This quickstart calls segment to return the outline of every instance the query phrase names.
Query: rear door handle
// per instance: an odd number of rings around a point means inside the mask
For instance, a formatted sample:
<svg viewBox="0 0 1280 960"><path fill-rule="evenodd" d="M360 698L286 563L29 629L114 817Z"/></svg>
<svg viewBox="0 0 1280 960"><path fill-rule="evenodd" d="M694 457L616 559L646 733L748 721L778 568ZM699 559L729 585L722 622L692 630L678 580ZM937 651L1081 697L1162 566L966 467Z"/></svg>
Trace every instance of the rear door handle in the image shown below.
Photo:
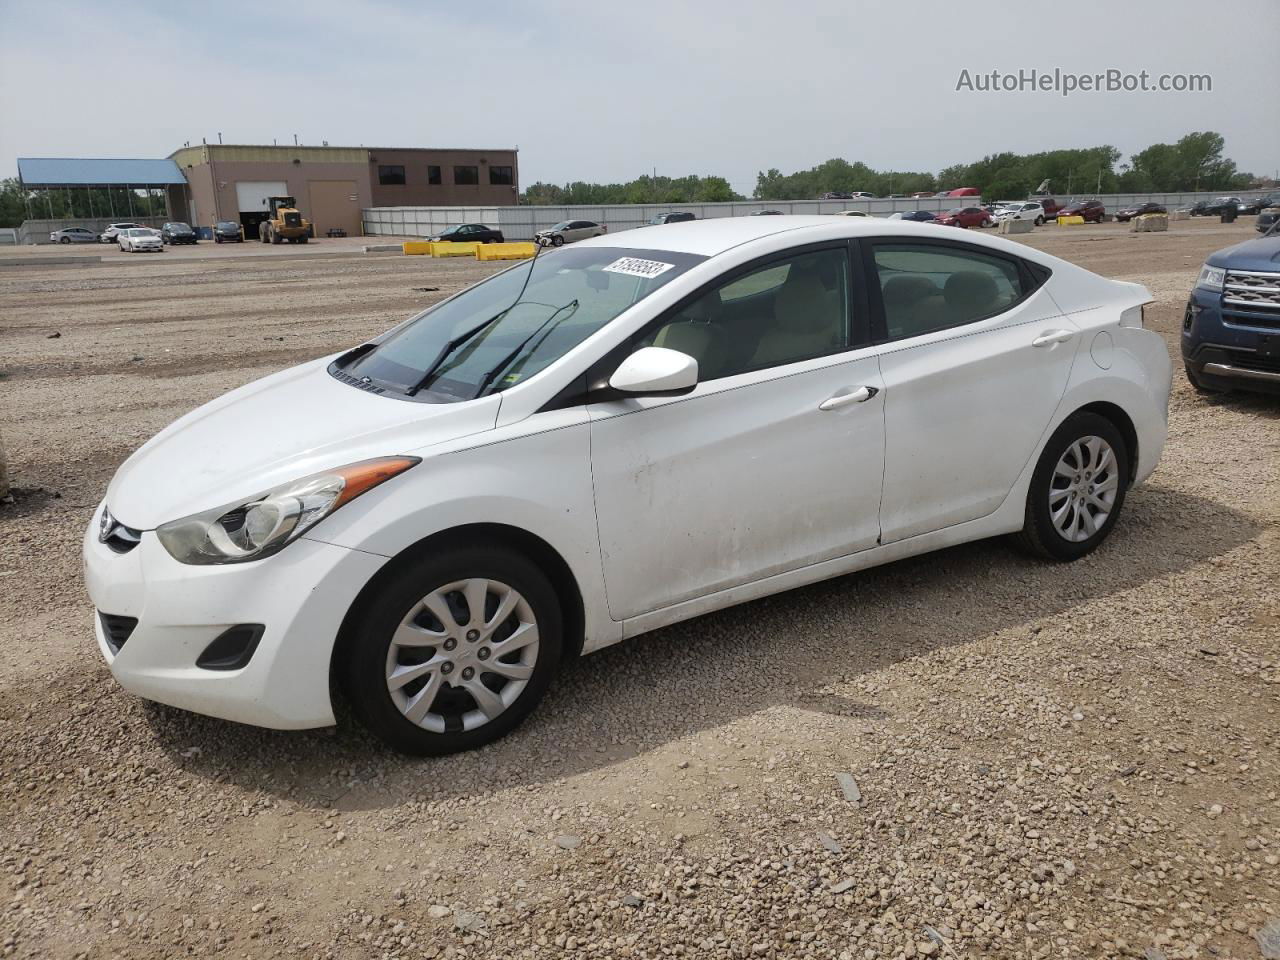
<svg viewBox="0 0 1280 960"><path fill-rule="evenodd" d="M1033 347L1042 347L1068 342L1074 335L1073 331L1059 329L1047 332L1035 338L1032 342Z"/></svg>
<svg viewBox="0 0 1280 960"><path fill-rule="evenodd" d="M872 398L879 392L878 388L870 386L860 386L856 388L846 388L821 403L819 409L825 411L834 410L855 403L862 403Z"/></svg>

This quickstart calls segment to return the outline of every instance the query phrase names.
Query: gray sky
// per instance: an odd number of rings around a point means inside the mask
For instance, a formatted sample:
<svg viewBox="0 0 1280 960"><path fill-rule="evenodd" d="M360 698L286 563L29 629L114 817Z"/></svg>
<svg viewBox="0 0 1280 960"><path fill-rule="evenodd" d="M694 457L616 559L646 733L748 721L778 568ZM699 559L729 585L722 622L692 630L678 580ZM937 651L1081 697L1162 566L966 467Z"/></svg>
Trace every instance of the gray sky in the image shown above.
<svg viewBox="0 0 1280 960"><path fill-rule="evenodd" d="M165 156L190 139L239 143L302 142L340 145L520 147L521 182L623 181L657 168L661 174L718 173L749 196L759 169L805 169L835 155L879 167L930 171L1004 150L1023 152L1110 143L1126 154L1195 130L1217 130L1241 169L1274 175L1280 162L1280 64L1273 44L1280 31L1279 0L1134 0L895 2L736 0L609 2L266 2L109 2L0 0L0 176L14 175L17 156ZM1109 70L1212 75L1210 93L956 92L960 72L1034 70L1090 73Z"/></svg>

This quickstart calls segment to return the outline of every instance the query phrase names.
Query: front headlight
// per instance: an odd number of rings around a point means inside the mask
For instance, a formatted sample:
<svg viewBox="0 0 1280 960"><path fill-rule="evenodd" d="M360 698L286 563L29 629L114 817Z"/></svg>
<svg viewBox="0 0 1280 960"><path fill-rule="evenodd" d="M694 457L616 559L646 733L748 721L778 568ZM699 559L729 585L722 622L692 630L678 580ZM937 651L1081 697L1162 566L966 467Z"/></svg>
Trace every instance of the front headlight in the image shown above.
<svg viewBox="0 0 1280 960"><path fill-rule="evenodd" d="M1196 287L1222 293L1224 288L1225 274L1225 268L1216 267L1206 264L1203 265L1196 283Z"/></svg>
<svg viewBox="0 0 1280 960"><path fill-rule="evenodd" d="M351 500L422 461L415 457L390 457L365 461L300 479L237 503L217 508L161 525L156 531L159 540L174 559L187 564L218 564L243 562L260 559L278 552L324 518Z"/></svg>

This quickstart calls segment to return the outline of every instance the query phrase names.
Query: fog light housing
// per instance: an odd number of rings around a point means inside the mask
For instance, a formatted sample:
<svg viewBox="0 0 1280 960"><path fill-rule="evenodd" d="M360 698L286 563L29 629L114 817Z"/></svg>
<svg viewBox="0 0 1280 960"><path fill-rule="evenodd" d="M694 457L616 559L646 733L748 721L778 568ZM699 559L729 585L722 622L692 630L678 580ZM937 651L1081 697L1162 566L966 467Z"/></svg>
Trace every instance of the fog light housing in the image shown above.
<svg viewBox="0 0 1280 960"><path fill-rule="evenodd" d="M239 624L229 628L212 641L197 658L196 666L209 670L228 671L241 669L249 663L265 630L263 624Z"/></svg>

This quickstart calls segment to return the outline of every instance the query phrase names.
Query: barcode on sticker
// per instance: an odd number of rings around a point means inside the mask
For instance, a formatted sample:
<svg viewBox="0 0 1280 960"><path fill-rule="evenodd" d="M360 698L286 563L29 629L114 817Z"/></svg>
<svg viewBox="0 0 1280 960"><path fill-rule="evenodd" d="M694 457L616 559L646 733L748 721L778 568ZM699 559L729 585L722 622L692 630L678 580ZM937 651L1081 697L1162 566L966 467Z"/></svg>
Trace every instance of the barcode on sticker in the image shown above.
<svg viewBox="0 0 1280 960"><path fill-rule="evenodd" d="M674 264L631 257L622 257L602 269L605 271L646 278L655 277L673 268Z"/></svg>

